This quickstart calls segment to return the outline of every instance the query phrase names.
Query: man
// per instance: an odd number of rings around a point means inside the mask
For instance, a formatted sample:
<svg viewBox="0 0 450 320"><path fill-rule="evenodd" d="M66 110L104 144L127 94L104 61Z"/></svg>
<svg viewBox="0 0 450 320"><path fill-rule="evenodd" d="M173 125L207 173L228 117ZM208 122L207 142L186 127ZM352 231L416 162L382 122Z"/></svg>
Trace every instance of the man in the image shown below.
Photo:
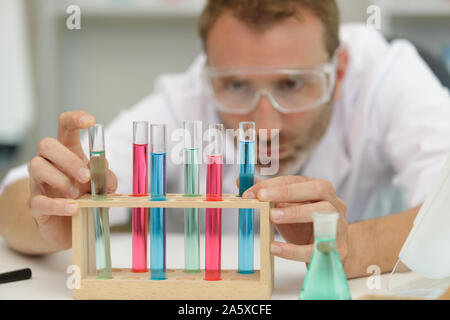
<svg viewBox="0 0 450 320"><path fill-rule="evenodd" d="M271 252L279 257L308 262L311 256L313 236L311 215L315 211L337 211L340 215L337 236L339 253L348 278L364 276L369 265L377 264L383 273L391 270L420 206L450 151L450 97L408 42L400 41L388 44L380 34L363 26L345 26L339 33L339 16L336 1L284 0L210 0L200 19L200 32L206 53L198 58L185 74L161 76L154 93L132 109L123 112L106 128L107 154L109 162L109 191L131 193L131 155L131 122L138 119L158 123L167 123L169 133L182 126L182 120L199 120L224 123L227 128L237 128L239 121L248 120L256 122L257 129L269 129L269 136L279 128L279 169L277 177L260 182L245 192L244 197L275 201L276 209L271 212L271 219L286 242L273 242ZM90 191L85 136L81 146L79 131L95 124L94 116L82 111L61 114L59 122L58 139L46 138L40 142L38 154L29 164L30 177L22 180L24 168L18 169L7 177L1 200L0 231L10 246L21 252L39 254L70 248L70 217L80 210L71 199ZM173 187L179 180L180 166L168 160L168 183L170 192L182 192L181 186ZM236 192L234 167L224 168L224 192ZM277 152L268 148L267 152L273 156Z"/></svg>

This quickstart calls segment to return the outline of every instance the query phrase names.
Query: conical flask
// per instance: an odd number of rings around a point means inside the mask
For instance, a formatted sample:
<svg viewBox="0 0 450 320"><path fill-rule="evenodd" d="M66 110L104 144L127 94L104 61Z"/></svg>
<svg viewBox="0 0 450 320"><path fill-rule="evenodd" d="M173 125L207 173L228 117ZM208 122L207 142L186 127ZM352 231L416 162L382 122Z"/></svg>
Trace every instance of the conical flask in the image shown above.
<svg viewBox="0 0 450 320"><path fill-rule="evenodd" d="M314 250L312 256L302 287L299 297L300 300L351 300L351 295L345 273L337 251L336 240L336 230L339 213L313 213L314 233Z"/></svg>

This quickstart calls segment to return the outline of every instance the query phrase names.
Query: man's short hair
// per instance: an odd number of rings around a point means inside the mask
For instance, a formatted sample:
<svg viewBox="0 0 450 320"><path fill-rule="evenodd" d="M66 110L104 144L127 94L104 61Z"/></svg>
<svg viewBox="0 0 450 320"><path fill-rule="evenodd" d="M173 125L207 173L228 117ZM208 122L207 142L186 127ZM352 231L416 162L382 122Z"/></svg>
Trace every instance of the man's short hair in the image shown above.
<svg viewBox="0 0 450 320"><path fill-rule="evenodd" d="M303 10L307 10L316 16L323 24L325 48L331 57L339 45L339 10L335 0L209 0L201 15L199 23L199 33L202 39L204 48L206 49L206 42L209 32L217 20L223 13L228 11L232 13L236 18L245 23L250 27L262 31L277 23L282 21L287 18L293 17L301 21Z"/></svg>

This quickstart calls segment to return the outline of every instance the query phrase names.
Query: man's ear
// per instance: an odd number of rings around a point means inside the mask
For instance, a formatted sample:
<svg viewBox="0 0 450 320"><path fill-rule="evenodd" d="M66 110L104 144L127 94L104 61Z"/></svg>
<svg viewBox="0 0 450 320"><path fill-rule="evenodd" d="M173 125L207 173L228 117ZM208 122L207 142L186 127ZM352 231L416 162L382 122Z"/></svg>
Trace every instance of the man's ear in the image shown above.
<svg viewBox="0 0 450 320"><path fill-rule="evenodd" d="M345 76L349 62L349 55L348 48L344 45L339 51L337 59L337 64L336 83L335 90L333 98L334 102L340 99L342 92L342 84L345 77Z"/></svg>

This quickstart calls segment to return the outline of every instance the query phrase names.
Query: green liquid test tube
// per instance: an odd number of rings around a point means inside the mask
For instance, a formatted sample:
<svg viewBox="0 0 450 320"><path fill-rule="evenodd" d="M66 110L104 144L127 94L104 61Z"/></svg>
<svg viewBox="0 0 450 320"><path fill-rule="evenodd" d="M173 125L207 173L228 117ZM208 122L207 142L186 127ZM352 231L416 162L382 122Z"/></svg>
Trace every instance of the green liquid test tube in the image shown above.
<svg viewBox="0 0 450 320"><path fill-rule="evenodd" d="M88 129L89 137L90 163L91 177L91 192L94 200L106 200L107 196L106 166L105 149L103 125L97 124ZM93 208L94 214L95 244L96 261L97 279L107 279L112 278L112 273L110 247L109 216L108 208Z"/></svg>
<svg viewBox="0 0 450 320"><path fill-rule="evenodd" d="M184 196L195 197L199 196L199 168L201 151L202 125L202 121L184 121L184 136L185 140L184 157ZM185 265L185 273L200 273L200 253L199 208L186 208L184 211L184 215Z"/></svg>

